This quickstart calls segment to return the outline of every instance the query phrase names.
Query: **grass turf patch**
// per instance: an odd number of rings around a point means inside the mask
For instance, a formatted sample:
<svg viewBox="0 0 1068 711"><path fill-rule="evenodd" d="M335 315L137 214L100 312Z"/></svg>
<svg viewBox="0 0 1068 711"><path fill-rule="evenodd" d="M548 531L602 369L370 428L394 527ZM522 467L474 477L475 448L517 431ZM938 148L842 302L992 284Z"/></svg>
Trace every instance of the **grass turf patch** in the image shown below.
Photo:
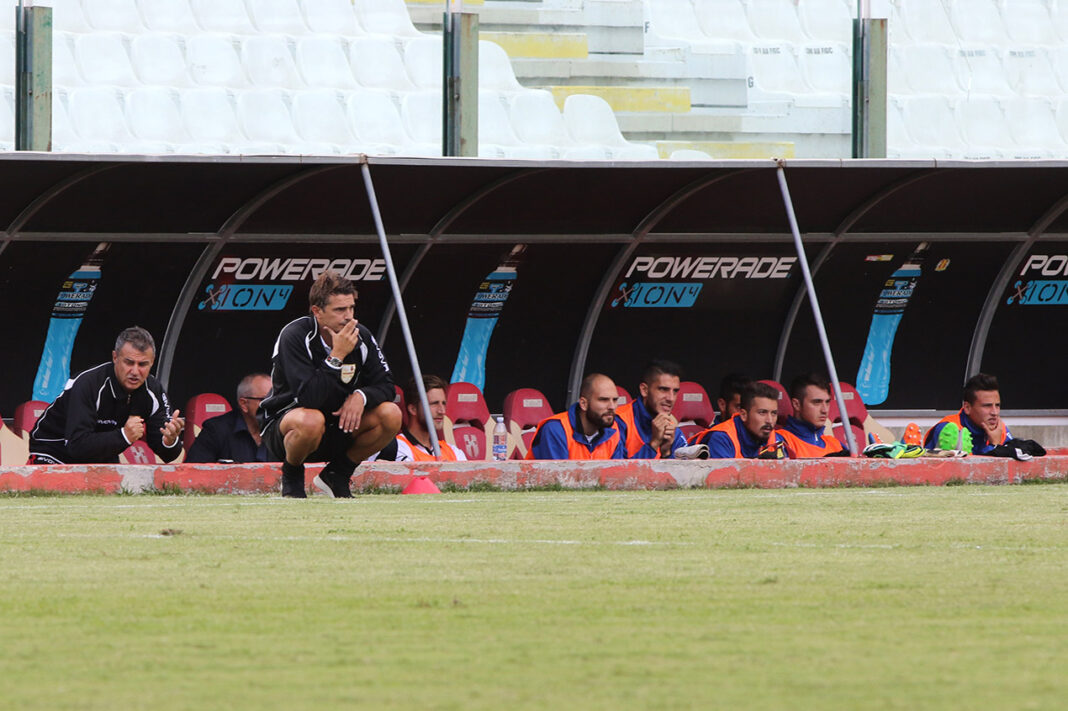
<svg viewBox="0 0 1068 711"><path fill-rule="evenodd" d="M22 709L351 708L823 708L1058 708L1068 694L1062 663L1068 655L1068 618L1062 592L1068 588L1068 486L759 491L468 493L437 496L288 501L270 497L73 497L0 499L0 668L5 678L5 706Z"/></svg>

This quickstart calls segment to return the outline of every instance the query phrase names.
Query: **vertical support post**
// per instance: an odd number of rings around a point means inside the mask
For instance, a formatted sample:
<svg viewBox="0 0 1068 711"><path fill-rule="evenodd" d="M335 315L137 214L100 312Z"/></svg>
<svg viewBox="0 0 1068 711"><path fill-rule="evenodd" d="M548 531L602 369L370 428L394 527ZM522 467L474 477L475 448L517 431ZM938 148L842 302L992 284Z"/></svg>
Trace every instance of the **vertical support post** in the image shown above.
<svg viewBox="0 0 1068 711"><path fill-rule="evenodd" d="M852 102L852 158L864 158L868 156L870 92L869 76L870 68L870 45L868 32L870 25L870 20L861 16L853 20Z"/></svg>
<svg viewBox="0 0 1068 711"><path fill-rule="evenodd" d="M479 22L477 13L459 12L446 12L443 18L443 156L478 156L478 62Z"/></svg>
<svg viewBox="0 0 1068 711"><path fill-rule="evenodd" d="M874 18L869 20L868 35L868 123L867 132L868 140L866 158L885 158L887 149L887 81L888 49L887 18Z"/></svg>
<svg viewBox="0 0 1068 711"><path fill-rule="evenodd" d="M846 415L846 408L820 308L796 218L785 174L783 163L779 161L777 169L777 175L800 264L815 322L822 347L834 395L843 419L842 425L846 436L848 448L852 456L857 456L858 448Z"/></svg>
<svg viewBox="0 0 1068 711"><path fill-rule="evenodd" d="M361 165L364 182L381 248L386 265L389 280L408 353L413 374L416 384L424 417L429 430L433 430L433 416L430 410L427 394L423 382L423 377L411 333L396 273L384 228L368 164L365 157ZM436 431L432 431L431 446L436 459L441 460L440 447Z"/></svg>
<svg viewBox="0 0 1068 711"><path fill-rule="evenodd" d="M16 10L16 125L15 150L51 151L52 105L52 7L23 7L21 1Z"/></svg>

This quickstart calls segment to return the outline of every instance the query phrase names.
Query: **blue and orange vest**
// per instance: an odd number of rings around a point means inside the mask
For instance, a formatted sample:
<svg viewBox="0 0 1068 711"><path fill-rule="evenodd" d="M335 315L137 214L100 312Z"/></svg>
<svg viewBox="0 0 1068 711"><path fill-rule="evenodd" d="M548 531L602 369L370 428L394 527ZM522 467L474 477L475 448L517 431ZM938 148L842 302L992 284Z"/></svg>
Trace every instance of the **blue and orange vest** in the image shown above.
<svg viewBox="0 0 1068 711"><path fill-rule="evenodd" d="M632 401L618 410L616 414L617 419L622 420L626 427L626 435L625 446L628 458L632 458L645 446L650 444L644 440L639 430L634 409L636 407L644 407L644 403L640 399ZM655 458L657 459L662 458L658 449Z"/></svg>
<svg viewBox="0 0 1068 711"><path fill-rule="evenodd" d="M417 444L410 440L402 433L397 436L397 440L402 440L408 445L413 461L436 461L434 455L426 451L421 444ZM441 461L459 461L455 453L451 446L443 440L439 440L439 447L441 455Z"/></svg>
<svg viewBox="0 0 1068 711"><path fill-rule="evenodd" d="M538 426L530 449L527 453L526 459L533 460L533 442L537 441L541 430L548 422L557 421L562 425L568 447L567 459L572 460L611 460L620 440L620 434L618 428L612 427L613 432L609 437L597 445L592 451L585 445L575 440L574 435L574 429L570 421L570 410L545 419Z"/></svg>
<svg viewBox="0 0 1068 711"><path fill-rule="evenodd" d="M929 441L935 429L940 425L946 423L952 423L963 429L967 427L962 418L964 414L963 407L960 411L945 417L925 432L923 441L925 446L938 444ZM991 442L980 426L979 430L984 432L984 442L973 442L973 447L979 446L992 447L1002 444L1006 441L1008 434L1007 428L1003 420L1000 423L1000 442ZM974 427L971 431L975 433Z"/></svg>
<svg viewBox="0 0 1068 711"><path fill-rule="evenodd" d="M793 432L785 428L775 430L784 439L789 459L820 458L832 453L838 452L843 450L842 444L834 436L825 434L820 436L825 445L821 447L804 440Z"/></svg>

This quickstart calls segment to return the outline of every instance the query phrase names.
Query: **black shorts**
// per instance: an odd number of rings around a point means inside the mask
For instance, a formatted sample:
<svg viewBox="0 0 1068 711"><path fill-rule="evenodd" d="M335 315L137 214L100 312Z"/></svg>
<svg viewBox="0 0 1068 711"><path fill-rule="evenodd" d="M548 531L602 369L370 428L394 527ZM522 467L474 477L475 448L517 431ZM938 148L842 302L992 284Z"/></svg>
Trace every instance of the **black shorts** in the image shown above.
<svg viewBox="0 0 1068 711"><path fill-rule="evenodd" d="M324 434L317 449L306 458L304 462L330 462L344 457L354 441L353 433L345 433L338 426L339 421L336 416L326 415L326 426ZM284 440L279 428L284 415L269 422L262 435L262 440L266 446L271 461L281 462L285 460Z"/></svg>

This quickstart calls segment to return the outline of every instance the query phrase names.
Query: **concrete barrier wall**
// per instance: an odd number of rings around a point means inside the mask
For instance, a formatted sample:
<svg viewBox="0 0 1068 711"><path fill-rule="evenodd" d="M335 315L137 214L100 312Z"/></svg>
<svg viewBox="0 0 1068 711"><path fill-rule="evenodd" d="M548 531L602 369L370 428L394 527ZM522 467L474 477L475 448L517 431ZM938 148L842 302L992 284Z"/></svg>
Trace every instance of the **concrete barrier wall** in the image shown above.
<svg viewBox="0 0 1068 711"><path fill-rule="evenodd" d="M995 458L936 459L931 458L903 461L840 458L770 462L748 460L580 462L562 461L508 462L372 463L359 466L352 485L356 491L399 491L417 476L426 476L441 486L462 489L490 488L508 490L543 488L632 490L690 488L770 488L966 484L1016 484L1026 481L1059 481L1068 479L1068 455L1058 454L1024 462ZM228 494L270 493L278 491L280 471L274 464L184 464L176 465L92 465L24 466L0 468L0 492L124 493L189 492ZM305 476L310 486L319 466L308 466Z"/></svg>

